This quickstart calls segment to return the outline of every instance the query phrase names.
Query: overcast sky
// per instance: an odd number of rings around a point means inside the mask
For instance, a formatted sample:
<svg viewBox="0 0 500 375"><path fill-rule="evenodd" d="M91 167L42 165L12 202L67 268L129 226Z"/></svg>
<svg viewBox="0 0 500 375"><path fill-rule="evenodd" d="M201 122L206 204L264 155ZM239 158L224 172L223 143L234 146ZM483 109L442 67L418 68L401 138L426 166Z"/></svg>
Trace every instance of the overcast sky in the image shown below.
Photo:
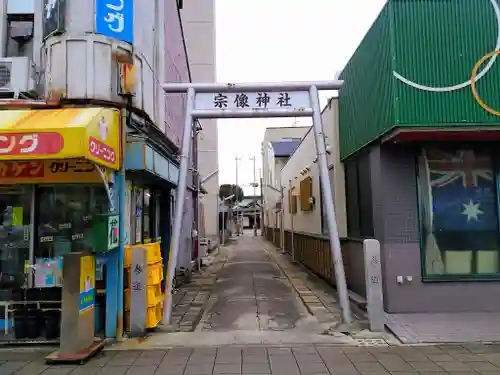
<svg viewBox="0 0 500 375"><path fill-rule="evenodd" d="M336 72L342 70L366 32L387 0L216 0L216 35L217 81L222 82L255 82L278 81L328 80L334 79ZM249 158L257 155L257 168L261 168L261 146L266 126L291 126L295 119L277 119L219 120L219 183L235 183L235 157L241 158L239 165L239 184L243 186L246 194L252 194L254 189L247 185L253 181L253 163ZM310 119L298 119L297 125L310 125ZM326 97L332 93L324 93L323 98L326 105Z"/></svg>

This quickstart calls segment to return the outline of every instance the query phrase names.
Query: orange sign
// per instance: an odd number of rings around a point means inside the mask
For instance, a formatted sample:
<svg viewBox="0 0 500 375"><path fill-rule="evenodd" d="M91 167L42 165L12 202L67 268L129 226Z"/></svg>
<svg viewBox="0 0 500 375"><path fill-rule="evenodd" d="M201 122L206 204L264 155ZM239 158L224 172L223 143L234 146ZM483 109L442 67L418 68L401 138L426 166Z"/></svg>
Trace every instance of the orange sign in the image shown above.
<svg viewBox="0 0 500 375"><path fill-rule="evenodd" d="M121 161L120 132L120 111L112 108L90 107L92 108L75 108L28 110L0 110L0 160L24 160L67 159L85 158L105 167L113 169L119 169Z"/></svg>
<svg viewBox="0 0 500 375"><path fill-rule="evenodd" d="M102 183L102 179L94 164L85 160L73 160L30 161L9 162L0 162L0 184L23 184L46 183Z"/></svg>

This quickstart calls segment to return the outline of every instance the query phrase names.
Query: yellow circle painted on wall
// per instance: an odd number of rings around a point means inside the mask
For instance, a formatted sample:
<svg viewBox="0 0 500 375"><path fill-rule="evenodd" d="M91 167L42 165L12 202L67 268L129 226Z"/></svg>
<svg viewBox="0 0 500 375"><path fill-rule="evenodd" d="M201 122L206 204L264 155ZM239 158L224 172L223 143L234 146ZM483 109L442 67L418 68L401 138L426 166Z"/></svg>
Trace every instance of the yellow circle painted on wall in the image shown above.
<svg viewBox="0 0 500 375"><path fill-rule="evenodd" d="M495 115L500 117L500 112L494 109L489 106L483 101L479 95L477 90L476 83L478 72L481 66L488 60L492 58L496 57L500 55L500 49L489 53L484 56L476 62L472 71L470 80L471 84L471 88L473 96L477 103L485 110L491 114Z"/></svg>

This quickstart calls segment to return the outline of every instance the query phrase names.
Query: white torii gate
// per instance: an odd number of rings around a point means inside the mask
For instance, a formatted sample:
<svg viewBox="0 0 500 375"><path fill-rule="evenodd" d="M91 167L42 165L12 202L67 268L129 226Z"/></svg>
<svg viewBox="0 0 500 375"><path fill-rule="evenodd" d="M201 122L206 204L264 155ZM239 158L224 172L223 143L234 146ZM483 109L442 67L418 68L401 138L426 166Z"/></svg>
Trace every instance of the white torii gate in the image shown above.
<svg viewBox="0 0 500 375"><path fill-rule="evenodd" d="M185 121L181 149L179 179L176 194L176 203L167 274L164 302L163 324L169 324L172 310L172 289L180 244L182 223L187 185L187 177L193 125L196 119L238 118L312 117L316 149L318 160L323 199L325 206L330 244L334 264L336 284L341 306L343 323L349 325L352 321L344 268L335 214L331 184L328 172L328 166L318 90L338 90L344 81L312 82L252 83L168 83L161 85L165 93L187 93Z"/></svg>

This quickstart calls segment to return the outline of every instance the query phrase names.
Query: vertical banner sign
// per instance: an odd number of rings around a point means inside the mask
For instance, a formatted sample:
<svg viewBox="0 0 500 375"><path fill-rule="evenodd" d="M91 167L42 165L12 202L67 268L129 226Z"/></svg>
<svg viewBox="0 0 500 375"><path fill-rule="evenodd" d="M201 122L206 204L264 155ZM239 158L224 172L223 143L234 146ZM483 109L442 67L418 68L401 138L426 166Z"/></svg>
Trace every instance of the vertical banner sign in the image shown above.
<svg viewBox="0 0 500 375"><path fill-rule="evenodd" d="M95 24L95 32L111 38L119 40L133 44L134 11L133 0L95 0L96 17Z"/></svg>
<svg viewBox="0 0 500 375"><path fill-rule="evenodd" d="M108 216L108 250L111 250L119 246L119 217L118 215Z"/></svg>
<svg viewBox="0 0 500 375"><path fill-rule="evenodd" d="M92 256L82 256L80 260L81 264L80 265L80 281L79 304L79 310L80 314L86 313L88 311L92 311L94 307L95 299L95 258Z"/></svg>

